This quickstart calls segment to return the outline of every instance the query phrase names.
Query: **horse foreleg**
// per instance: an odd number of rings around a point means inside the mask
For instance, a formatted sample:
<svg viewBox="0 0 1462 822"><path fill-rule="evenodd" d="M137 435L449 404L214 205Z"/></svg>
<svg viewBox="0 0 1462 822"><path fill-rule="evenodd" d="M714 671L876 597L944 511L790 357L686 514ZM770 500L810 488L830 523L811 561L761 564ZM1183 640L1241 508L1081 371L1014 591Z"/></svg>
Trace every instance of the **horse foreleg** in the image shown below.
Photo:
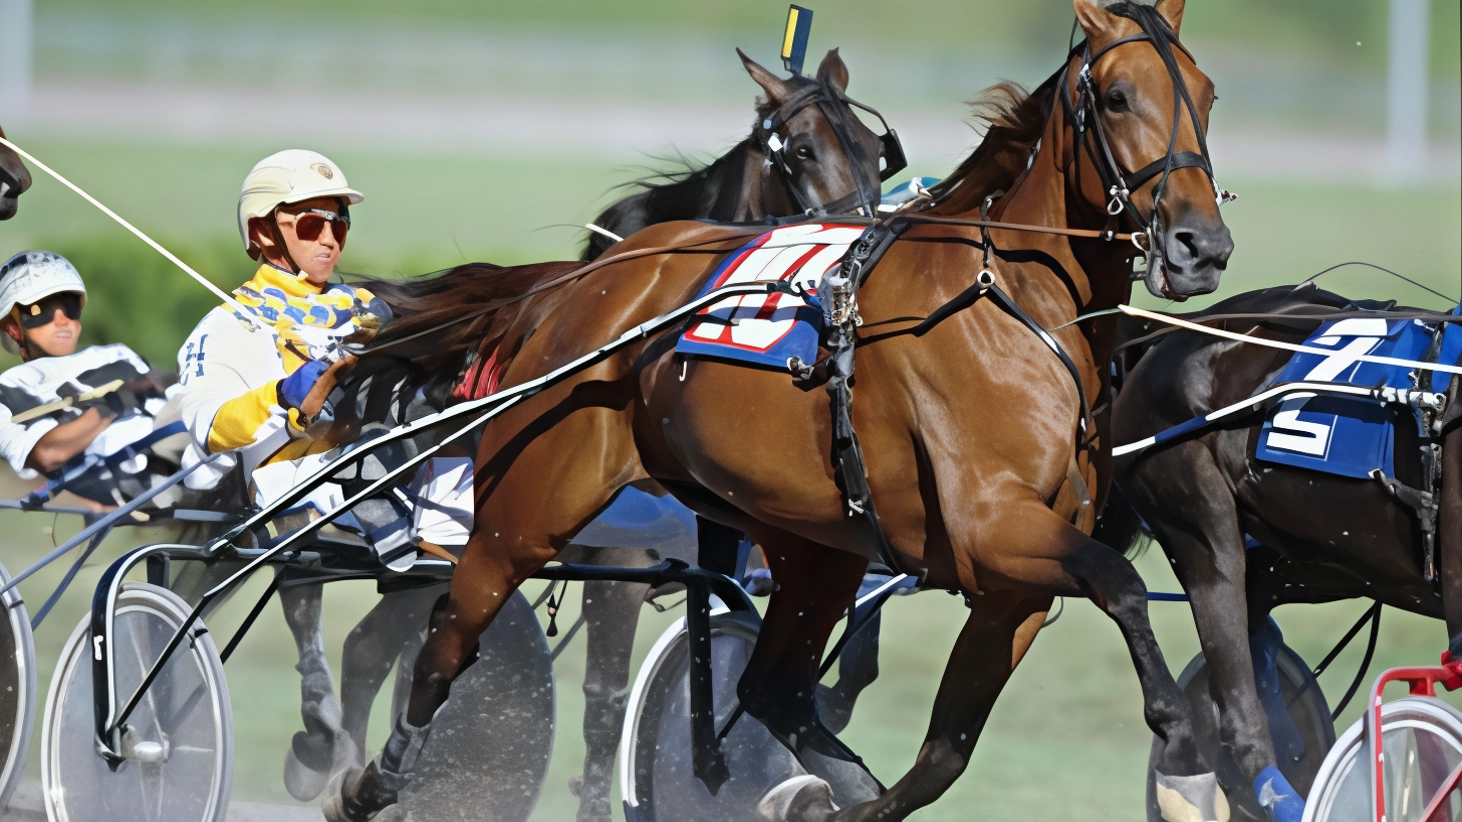
<svg viewBox="0 0 1462 822"><path fill-rule="evenodd" d="M820 686L818 694L818 712L825 726L834 733L840 733L849 724L858 695L878 678L879 673L878 662L882 610L876 612L852 635L844 646L838 661L838 681L832 687Z"/></svg>
<svg viewBox="0 0 1462 822"><path fill-rule="evenodd" d="M364 751L371 710L382 685L406 650L420 643L435 602L445 592L446 584L386 593L347 636L342 649L341 689L342 725L350 743L335 764L334 770L363 765L361 758Z"/></svg>
<svg viewBox="0 0 1462 822"><path fill-rule="evenodd" d="M1002 500L993 494L974 508L986 516L971 517L967 529L951 527L951 533L967 532L974 541L964 549L996 578L1006 580L1043 595L1087 596L1117 624L1129 649L1143 694L1145 719L1150 728L1165 743L1158 778L1158 798L1166 820L1218 818L1216 808L1226 808L1226 802L1212 769L1205 763L1196 743L1191 707L1168 668L1149 621L1145 584L1132 564L1118 552L1076 529L1039 499L1022 497Z"/></svg>
<svg viewBox="0 0 1462 822"><path fill-rule="evenodd" d="M973 597L969 615L952 651L938 691L926 737L913 767L893 787L875 799L835 811L823 786L802 776L781 784L762 800L765 815L794 822L862 822L866 820L900 820L938 799L966 769L978 739L1000 693L1041 627L1051 601L1049 597L1028 598L1010 593Z"/></svg>
<svg viewBox="0 0 1462 822"><path fill-rule="evenodd" d="M809 771L828 780L840 801L855 801L877 795L879 787L852 753L820 722L815 707L821 657L831 633L855 595L868 561L864 557L827 547L787 533L769 530L755 534L757 543L761 544L777 587L771 598L752 654L738 684L737 693L743 707L789 747Z"/></svg>
<svg viewBox="0 0 1462 822"><path fill-rule="evenodd" d="M613 768L622 728L630 671L630 662L640 609L649 588L648 584L599 581L585 583L583 612L586 622L586 665L583 689L585 700L583 731L586 748L582 777L578 787L579 804L577 822L606 822L611 819L610 793Z"/></svg>
<svg viewBox="0 0 1462 822"><path fill-rule="evenodd" d="M294 734L284 765L284 782L289 793L299 801L311 801L323 790L336 758L336 749L342 738L340 705L337 701L323 637L322 614L323 584L286 585L280 589L279 595L286 621L297 647L298 661L296 668L301 677L301 713L305 730Z"/></svg>

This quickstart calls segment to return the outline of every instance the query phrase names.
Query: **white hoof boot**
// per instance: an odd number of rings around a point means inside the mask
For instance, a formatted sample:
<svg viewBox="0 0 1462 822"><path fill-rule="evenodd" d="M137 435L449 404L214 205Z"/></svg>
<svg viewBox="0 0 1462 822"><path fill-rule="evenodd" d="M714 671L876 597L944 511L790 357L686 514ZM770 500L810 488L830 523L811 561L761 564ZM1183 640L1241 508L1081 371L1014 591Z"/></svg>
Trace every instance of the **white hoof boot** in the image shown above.
<svg viewBox="0 0 1462 822"><path fill-rule="evenodd" d="M815 775L803 774L777 784L760 799L757 808L760 818L769 822L821 822L838 809L832 800L831 788L827 782Z"/></svg>
<svg viewBox="0 0 1462 822"><path fill-rule="evenodd" d="M1164 822L1229 822L1230 810L1224 792L1218 784L1215 773L1171 777L1156 773L1156 798Z"/></svg>

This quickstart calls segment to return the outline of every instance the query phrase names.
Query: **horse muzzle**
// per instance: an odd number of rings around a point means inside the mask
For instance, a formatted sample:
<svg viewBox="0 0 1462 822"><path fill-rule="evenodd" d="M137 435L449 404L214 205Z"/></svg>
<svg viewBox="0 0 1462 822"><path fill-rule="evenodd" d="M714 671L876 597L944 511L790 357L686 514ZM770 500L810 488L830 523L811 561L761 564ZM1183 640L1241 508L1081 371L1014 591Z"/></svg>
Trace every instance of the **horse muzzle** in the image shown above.
<svg viewBox="0 0 1462 822"><path fill-rule="evenodd" d="M1181 218L1166 230L1159 250L1160 264L1150 265L1146 280L1149 290L1156 296L1180 301L1190 296L1210 293L1216 290L1234 246L1230 232L1222 220L1191 215Z"/></svg>

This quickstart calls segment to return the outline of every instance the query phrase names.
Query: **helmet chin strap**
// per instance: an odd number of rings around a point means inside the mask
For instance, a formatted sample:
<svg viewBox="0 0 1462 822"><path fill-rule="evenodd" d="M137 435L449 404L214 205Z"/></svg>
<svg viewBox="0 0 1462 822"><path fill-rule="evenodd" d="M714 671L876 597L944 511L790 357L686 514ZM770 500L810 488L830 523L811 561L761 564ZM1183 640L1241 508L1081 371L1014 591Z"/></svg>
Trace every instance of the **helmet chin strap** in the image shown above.
<svg viewBox="0 0 1462 822"><path fill-rule="evenodd" d="M277 210L270 214L268 222L271 238L275 244L280 256L286 264L293 275L298 276L302 275L302 270L292 258L277 221ZM271 262L269 253L260 251L267 261Z"/></svg>

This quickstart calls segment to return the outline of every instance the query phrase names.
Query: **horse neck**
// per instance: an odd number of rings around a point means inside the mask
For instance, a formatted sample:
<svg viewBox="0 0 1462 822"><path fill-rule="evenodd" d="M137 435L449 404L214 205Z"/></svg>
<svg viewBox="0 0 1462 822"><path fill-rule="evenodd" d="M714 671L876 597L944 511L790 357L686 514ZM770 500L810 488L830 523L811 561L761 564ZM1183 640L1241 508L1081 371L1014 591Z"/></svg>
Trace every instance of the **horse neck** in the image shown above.
<svg viewBox="0 0 1462 822"><path fill-rule="evenodd" d="M998 253L991 258L1000 284L1029 315L1049 329L1087 313L1112 308L1130 299L1131 284L1127 277L1125 244L1083 240L1030 231L995 230L990 233ZM1039 226L1100 230L1106 227L1108 215L1078 197L1062 158L1078 158L1080 147L1071 147L1072 135L1059 116L1053 116L1042 139L1042 147L1025 178L991 210L991 220ZM965 216L979 218L978 210Z"/></svg>
<svg viewBox="0 0 1462 822"><path fill-rule="evenodd" d="M753 139L747 138L715 163L713 180L708 180L707 199L710 204L709 212L703 216L709 219L727 222L759 222L770 216L782 216L788 212L779 202L787 198L775 196L773 187L782 184L773 167Z"/></svg>

